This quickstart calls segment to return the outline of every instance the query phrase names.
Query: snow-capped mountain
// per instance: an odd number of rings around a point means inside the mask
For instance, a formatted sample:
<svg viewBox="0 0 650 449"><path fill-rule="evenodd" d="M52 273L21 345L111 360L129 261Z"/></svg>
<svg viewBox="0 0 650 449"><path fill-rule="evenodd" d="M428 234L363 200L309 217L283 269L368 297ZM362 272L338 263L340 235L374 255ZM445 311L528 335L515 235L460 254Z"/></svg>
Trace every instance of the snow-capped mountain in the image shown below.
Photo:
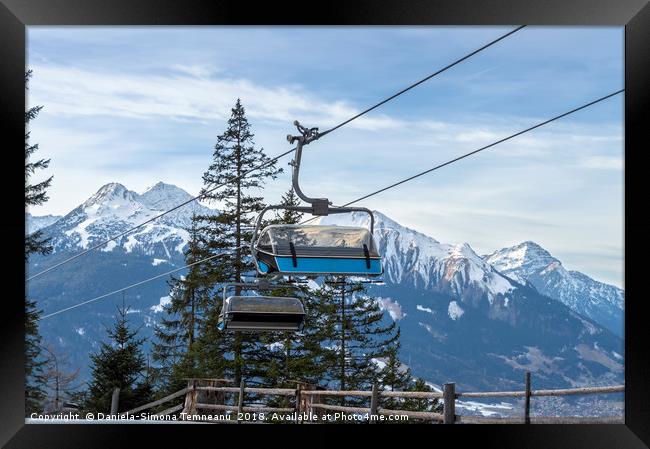
<svg viewBox="0 0 650 449"><path fill-rule="evenodd" d="M500 273L473 251L469 244L465 243L455 245L442 243L421 233L403 226L375 210L375 229L374 234L386 276L394 284L411 284L414 288L434 291L467 300L481 296L485 294L490 302L500 299L505 299L505 294L517 286ZM370 218L366 213L355 212L347 215L333 215L321 218L317 221L322 224L333 224L351 226L359 226L369 228Z"/></svg>
<svg viewBox="0 0 650 449"><path fill-rule="evenodd" d="M560 302L544 295L520 279L503 272L475 253L469 244L447 244L404 226L375 211L375 238L383 260L385 285L370 285L368 290L386 312L385 319L398 321L402 337L401 360L410 366L415 374L437 384L454 380L460 389L487 390L521 388L525 371L532 370L535 388L622 383L624 353L621 339L589 318L581 315ZM182 250L188 239L184 228L189 226L192 214L218 213L199 204L192 203L121 238L99 251L94 251L28 283L28 295L47 313L162 273L183 263ZM97 242L153 217L162 211L189 199L190 195L175 186L159 183L141 194L131 191L119 184L108 184L71 212L42 230L54 242L55 252L48 256L34 256L28 269L38 271ZM74 354L80 367L87 366L87 356L105 336L104 325L110 323L120 297L114 296L41 322L43 335ZM169 289L166 277L127 291L126 302L135 309L130 316L135 325L143 324L142 335L147 338L161 315L160 305L168 301ZM368 226L369 216L359 213L318 218L321 224Z"/></svg>
<svg viewBox="0 0 650 449"><path fill-rule="evenodd" d="M72 211L49 226L43 228L43 234L52 237L53 253L60 252L79 251L118 234L190 199L191 195L176 186L159 182L140 194L130 190L118 183L106 184L87 200ZM196 202L192 202L108 244L101 251L112 251L117 248L129 252L136 250L160 257L169 259L181 255L189 239L189 234L187 230L190 226L192 215L210 215L218 212Z"/></svg>
<svg viewBox="0 0 650 449"><path fill-rule="evenodd" d="M62 216L53 215L35 216L30 213L26 213L25 216L26 226L25 230L26 234L30 234L50 225L57 221Z"/></svg>
<svg viewBox="0 0 650 449"><path fill-rule="evenodd" d="M191 226L192 214L215 214L219 211L192 202L104 246L29 282L26 287L28 296L38 301L39 307L47 313L69 306L113 290L166 272L184 264L183 251L189 239L187 228ZM35 254L29 258L28 274L35 274L97 243L146 221L190 199L191 195L176 186L160 182L140 193L135 192L118 183L105 184L93 195L69 213L42 229L43 235L51 238L53 252L46 256ZM83 308L75 309L63 315L43 320L39 324L43 336L69 354L73 366L81 368L81 377L88 377L88 355L105 337L105 326L112 322L116 304L121 300L121 295L116 295ZM137 326L144 325L141 331L143 338L151 338L153 326L160 315L160 303L169 295L168 277L125 291L125 300L133 309L129 316Z"/></svg>
<svg viewBox="0 0 650 449"><path fill-rule="evenodd" d="M556 300L542 294L523 279L506 275L473 251L469 244L447 244L399 224L379 212L375 212L375 239L382 257L385 285L368 288L392 318L398 321L402 330L402 356L411 360L413 371L433 380L453 379L465 388L489 389L498 386L502 388L520 388L524 370L532 371L537 385L583 385L622 380L623 345L621 340L607 329ZM369 227L369 217L362 213L321 217L318 223Z"/></svg>
<svg viewBox="0 0 650 449"><path fill-rule="evenodd" d="M590 318L611 330L619 336L623 336L624 291L617 287L597 281L580 272L566 270L560 261L554 257L546 250L534 242L527 241L515 246L501 249L483 257L486 261L502 273L523 284L528 283L536 288L540 293L560 301L573 310Z"/></svg>

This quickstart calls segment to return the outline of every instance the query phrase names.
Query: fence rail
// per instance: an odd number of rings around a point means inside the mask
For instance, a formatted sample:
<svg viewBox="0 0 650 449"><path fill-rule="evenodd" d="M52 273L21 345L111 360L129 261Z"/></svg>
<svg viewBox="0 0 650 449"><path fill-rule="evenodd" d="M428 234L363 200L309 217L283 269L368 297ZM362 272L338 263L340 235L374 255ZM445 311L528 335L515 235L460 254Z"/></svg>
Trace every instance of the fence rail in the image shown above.
<svg viewBox="0 0 650 449"><path fill-rule="evenodd" d="M382 416L399 415L414 419L447 424L589 424L623 424L625 419L621 416L608 416L598 417L530 416L531 397L618 393L624 391L624 385L536 390L531 390L530 373L526 373L524 391L456 392L454 383L443 384L443 391L380 391L375 383L371 391L359 390L325 390L309 384L297 382L296 388L272 388L246 387L243 380L239 387L232 386L231 381L224 379L189 379L187 387L165 397L119 414L125 416L158 407L184 395L184 402L158 412L154 416L167 416L181 412L191 420L202 410L224 412L225 417L201 419L202 422L223 423L251 423L248 414L273 413L295 414L293 422L303 422L297 415L323 416L328 412L367 416L370 423L380 421ZM456 399L461 398L495 398L500 397L525 397L523 417L492 417L456 415ZM443 399L443 412L388 409L380 406L381 398L424 399ZM274 407L267 404L244 404L246 394L293 398L294 407ZM338 405L323 403L322 399L327 397L338 398L353 397L370 399L370 407ZM236 394L237 405L226 404L225 394ZM113 391L113 406L117 409L120 389Z"/></svg>
<svg viewBox="0 0 650 449"><path fill-rule="evenodd" d="M296 389L270 388L257 388L245 387L244 392L247 393L255 393L269 395L278 395L291 396L295 395ZM218 392L237 393L241 392L239 387L212 387L206 386L204 387L196 387L196 390L201 391L213 391Z"/></svg>
<svg viewBox="0 0 650 449"><path fill-rule="evenodd" d="M596 394L622 392L624 391L624 385L620 385L616 386L594 387L588 387L568 389L538 390L530 390L530 396L557 396L583 394ZM526 390L523 391L506 391L484 392L461 392L457 393L457 397L475 398L496 397L526 397Z"/></svg>
<svg viewBox="0 0 650 449"><path fill-rule="evenodd" d="M147 409L153 408L157 406L170 401L178 397L183 396L188 392L188 387L178 391L174 393L160 399L125 412L121 412L120 415L131 415ZM119 393L119 389L117 389Z"/></svg>

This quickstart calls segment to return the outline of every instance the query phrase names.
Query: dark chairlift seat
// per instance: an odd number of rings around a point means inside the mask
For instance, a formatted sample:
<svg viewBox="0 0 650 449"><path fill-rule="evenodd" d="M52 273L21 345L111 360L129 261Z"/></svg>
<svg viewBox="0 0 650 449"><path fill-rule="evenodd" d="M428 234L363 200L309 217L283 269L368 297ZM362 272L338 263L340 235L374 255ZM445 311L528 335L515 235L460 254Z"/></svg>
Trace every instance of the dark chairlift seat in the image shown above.
<svg viewBox="0 0 650 449"><path fill-rule="evenodd" d="M289 297L266 296L231 296L224 299L218 322L218 328L222 330L241 331L300 331L305 315L304 307L300 299Z"/></svg>

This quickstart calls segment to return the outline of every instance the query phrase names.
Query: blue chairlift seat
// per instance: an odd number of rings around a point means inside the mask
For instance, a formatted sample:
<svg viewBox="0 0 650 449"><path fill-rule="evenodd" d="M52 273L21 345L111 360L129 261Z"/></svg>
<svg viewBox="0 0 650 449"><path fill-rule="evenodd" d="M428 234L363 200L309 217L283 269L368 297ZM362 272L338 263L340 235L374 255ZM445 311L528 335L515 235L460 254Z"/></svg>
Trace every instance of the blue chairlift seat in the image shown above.
<svg viewBox="0 0 650 449"><path fill-rule="evenodd" d="M311 225L270 225L262 230L254 247L258 271L264 274L307 275L324 275L329 274L351 276L378 276L382 274L381 259L370 231L362 227Z"/></svg>

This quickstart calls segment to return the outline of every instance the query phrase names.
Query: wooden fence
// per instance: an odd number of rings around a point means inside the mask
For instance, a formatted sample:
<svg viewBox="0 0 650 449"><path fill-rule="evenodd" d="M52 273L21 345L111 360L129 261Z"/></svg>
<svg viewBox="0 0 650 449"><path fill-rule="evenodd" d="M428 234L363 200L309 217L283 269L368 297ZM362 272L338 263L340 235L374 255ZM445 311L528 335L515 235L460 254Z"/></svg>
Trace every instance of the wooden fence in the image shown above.
<svg viewBox="0 0 650 449"><path fill-rule="evenodd" d="M266 388L246 387L243 380L239 387L232 386L232 382L226 379L188 379L188 386L175 393L128 411L118 413L124 417L136 414L159 407L183 396L184 401L153 414L146 414L152 419L177 414L180 418L195 421L223 423L263 423L259 415L277 413L291 416L291 420L283 422L301 423L324 422L328 413L365 416L368 423L387 422L386 416L395 417L399 416L424 422L451 424L511 424L515 423L528 424L623 424L623 416L589 417L568 417L550 416L546 417L530 416L531 397L616 393L624 391L624 385L546 390L531 390L530 373L526 373L525 391L457 392L454 383L444 383L442 392L430 391L392 391L380 390L375 383L371 391L354 391L325 390L313 385L297 382L297 388ZM460 398L500 398L505 397L524 398L524 415L520 417L510 417L502 418L460 415L456 414L456 400ZM443 413L381 408L381 398L424 399L440 399L443 403ZM289 408L255 404L244 405L246 394L266 396L281 396L293 398L294 407ZM358 407L328 404L321 401L327 397L361 397L370 399L370 407ZM237 394L237 405L226 405L226 394ZM112 414L117 414L117 392L114 397ZM215 415L215 411L220 418L204 419L205 415ZM406 421L402 418L396 421Z"/></svg>

